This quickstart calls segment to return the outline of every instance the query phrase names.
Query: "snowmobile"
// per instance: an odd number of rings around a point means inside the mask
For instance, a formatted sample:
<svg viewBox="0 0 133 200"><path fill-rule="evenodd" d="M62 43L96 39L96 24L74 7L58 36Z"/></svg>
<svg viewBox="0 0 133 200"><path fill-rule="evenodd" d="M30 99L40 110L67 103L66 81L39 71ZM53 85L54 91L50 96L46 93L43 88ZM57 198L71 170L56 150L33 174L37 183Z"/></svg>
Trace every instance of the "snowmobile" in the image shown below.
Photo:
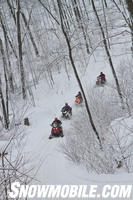
<svg viewBox="0 0 133 200"><path fill-rule="evenodd" d="M106 79L104 79L99 76L97 78L96 85L99 86L104 86L106 82Z"/></svg>
<svg viewBox="0 0 133 200"><path fill-rule="evenodd" d="M57 124L58 123L54 123L50 125L52 126L51 135L50 134L49 139L51 139L55 137L63 137L64 136L63 133L62 127Z"/></svg>
<svg viewBox="0 0 133 200"><path fill-rule="evenodd" d="M66 110L62 110L62 118L69 119L71 118L72 114L71 112Z"/></svg>
<svg viewBox="0 0 133 200"><path fill-rule="evenodd" d="M81 104L83 101L84 100L80 97L76 97L75 103L77 104Z"/></svg>

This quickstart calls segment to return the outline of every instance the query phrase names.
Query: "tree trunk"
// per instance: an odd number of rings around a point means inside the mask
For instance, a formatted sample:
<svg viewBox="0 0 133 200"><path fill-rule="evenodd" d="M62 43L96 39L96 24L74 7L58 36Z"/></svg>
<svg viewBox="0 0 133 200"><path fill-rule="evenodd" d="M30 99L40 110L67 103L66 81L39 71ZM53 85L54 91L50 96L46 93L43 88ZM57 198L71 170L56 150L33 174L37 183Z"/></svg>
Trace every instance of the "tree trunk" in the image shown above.
<svg viewBox="0 0 133 200"><path fill-rule="evenodd" d="M131 30L132 36L131 34L132 40L132 49L131 47L132 51L132 55L133 53L133 0L125 0L125 1L127 5L128 11L130 15L130 20Z"/></svg>
<svg viewBox="0 0 133 200"><path fill-rule="evenodd" d="M2 90L2 86L1 77L0 80L0 97L1 101L2 109L4 120L4 126L7 130L9 126L9 123L6 110L6 105L4 99L3 93Z"/></svg>
<svg viewBox="0 0 133 200"><path fill-rule="evenodd" d="M6 174L6 173L4 169L5 167L4 157L4 153L3 152L1 156L2 158L2 166L3 170L1 171L3 171L4 185L5 196L5 200L8 200L8 195L7 182L6 177L7 179Z"/></svg>
<svg viewBox="0 0 133 200"><path fill-rule="evenodd" d="M60 25L60 23L58 21L48 9L45 5L44 2L43 4L41 0L38 0L40 4L44 7L51 17L55 20L58 25Z"/></svg>
<svg viewBox="0 0 133 200"><path fill-rule="evenodd" d="M88 54L90 54L89 45L88 45L86 33L84 28L82 20L82 16L81 15L78 7L77 4L76 0L72 0L72 3L74 12L77 22L79 26L82 30L85 43L86 47L86 50Z"/></svg>
<svg viewBox="0 0 133 200"><path fill-rule="evenodd" d="M6 49L7 57L8 61L9 69L7 67L8 75L8 79L10 86L11 92L14 93L14 87L13 80L13 76L11 68L11 64L9 56L9 49L8 45L7 32L4 25L2 18L2 16L0 16L0 19L3 31L4 35Z"/></svg>
<svg viewBox="0 0 133 200"><path fill-rule="evenodd" d="M123 107L123 98L120 87L118 79L116 74L112 60L108 47L106 39L104 32L104 29L103 28L99 17L95 6L94 0L90 0L92 1L92 6L98 22L99 23L99 27L100 27L103 38L103 41L105 49L109 62L112 72L112 73L114 77L117 89L118 94L120 98L122 105Z"/></svg>
<svg viewBox="0 0 133 200"><path fill-rule="evenodd" d="M12 5L11 5L9 0L7 0L7 3L11 12L12 15L15 23L16 25L16 18L15 13L12 8Z"/></svg>
<svg viewBox="0 0 133 200"><path fill-rule="evenodd" d="M22 89L23 99L26 99L26 95L25 80L24 68L23 63L22 48L21 33L20 18L20 11L21 7L20 9L20 4L19 0L17 0L17 31L18 47L18 60L20 69L21 79Z"/></svg>
<svg viewBox="0 0 133 200"><path fill-rule="evenodd" d="M0 19L3 30L4 31L6 32L6 37L9 44L12 50L12 52L13 52L15 57L17 58L17 54L13 46L12 42L11 42L7 32L7 27L6 29L5 21L3 19L2 13L0 10L0 17L1 21Z"/></svg>
<svg viewBox="0 0 133 200"><path fill-rule="evenodd" d="M1 86L0 90L0 94L2 103L3 112L4 120L5 128L8 129L9 127L9 107L8 92L9 94L8 88L7 73L6 75L7 71L6 69L7 69L6 57L5 59L4 51L2 41L0 38L0 49L3 61L4 77L5 77L6 89L6 103L5 103L2 90L2 82L0 82L0 88Z"/></svg>
<svg viewBox="0 0 133 200"><path fill-rule="evenodd" d="M30 29L29 25L25 16L23 12L21 12L22 17L26 27L29 33L30 39L32 43L33 47L35 51L36 56L40 55L39 54L36 44L32 35L32 33Z"/></svg>
<svg viewBox="0 0 133 200"><path fill-rule="evenodd" d="M76 68L73 58L72 53L71 44L70 46L70 41L64 28L63 22L62 20L62 16L61 1L59 0L57 0L58 8L59 8L59 12L60 16L61 24L62 31L64 35L68 48L70 61L71 61L71 65L72 65L74 72L75 75L80 88L84 98L85 102L86 109L88 114L91 125L93 130L96 135L99 142L101 149L102 147L102 146L98 131L97 130L93 121L89 106L87 100L83 87L78 74Z"/></svg>
<svg viewBox="0 0 133 200"><path fill-rule="evenodd" d="M109 39L108 28L107 23L105 9L104 2L105 1L101 0L102 2L102 6L104 17L105 25L106 29L106 33L108 44L109 50L110 48L110 43Z"/></svg>

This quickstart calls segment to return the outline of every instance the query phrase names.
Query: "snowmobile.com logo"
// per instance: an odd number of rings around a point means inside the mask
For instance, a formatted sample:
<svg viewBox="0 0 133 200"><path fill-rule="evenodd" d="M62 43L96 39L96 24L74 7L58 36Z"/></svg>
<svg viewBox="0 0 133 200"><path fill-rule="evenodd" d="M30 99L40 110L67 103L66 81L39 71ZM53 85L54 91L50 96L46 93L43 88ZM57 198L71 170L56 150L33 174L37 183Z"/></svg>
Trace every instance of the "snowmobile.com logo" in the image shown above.
<svg viewBox="0 0 133 200"><path fill-rule="evenodd" d="M33 197L40 198L61 198L63 199L68 198L72 199L71 198L100 199L100 198L105 199L109 198L110 199L116 199L121 198L126 199L131 198L132 189L132 185L104 185L100 192L99 191L98 185L20 185L20 183L18 182L14 182L11 186L11 190L9 193L9 197L14 198L35 198Z"/></svg>

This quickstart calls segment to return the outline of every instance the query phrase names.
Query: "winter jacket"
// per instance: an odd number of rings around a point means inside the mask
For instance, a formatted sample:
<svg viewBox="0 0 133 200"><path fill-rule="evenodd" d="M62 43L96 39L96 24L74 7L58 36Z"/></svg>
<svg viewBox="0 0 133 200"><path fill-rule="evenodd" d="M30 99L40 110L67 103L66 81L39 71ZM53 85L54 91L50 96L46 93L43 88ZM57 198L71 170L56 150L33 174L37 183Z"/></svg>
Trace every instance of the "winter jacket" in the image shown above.
<svg viewBox="0 0 133 200"><path fill-rule="evenodd" d="M65 111L72 112L72 108L68 105L69 106L65 106L62 108L62 112Z"/></svg>
<svg viewBox="0 0 133 200"><path fill-rule="evenodd" d="M58 120L54 120L52 123L52 126L55 122L57 125L57 126L61 126L62 122L61 121L57 119Z"/></svg>
<svg viewBox="0 0 133 200"><path fill-rule="evenodd" d="M82 99L82 95L78 93L75 97L77 98L77 97Z"/></svg>

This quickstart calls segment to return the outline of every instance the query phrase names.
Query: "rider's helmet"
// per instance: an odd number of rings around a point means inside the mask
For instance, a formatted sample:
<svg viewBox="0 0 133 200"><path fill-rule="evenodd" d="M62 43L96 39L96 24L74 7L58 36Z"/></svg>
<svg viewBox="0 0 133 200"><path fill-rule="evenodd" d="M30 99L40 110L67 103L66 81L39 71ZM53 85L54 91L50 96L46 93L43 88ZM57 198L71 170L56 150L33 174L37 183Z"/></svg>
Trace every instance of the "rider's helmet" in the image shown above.
<svg viewBox="0 0 133 200"><path fill-rule="evenodd" d="M81 92L79 90L78 94L81 95Z"/></svg>
<svg viewBox="0 0 133 200"><path fill-rule="evenodd" d="M65 103L65 106L68 106L68 103Z"/></svg>
<svg viewBox="0 0 133 200"><path fill-rule="evenodd" d="M58 118L56 116L54 120L58 120Z"/></svg>
<svg viewBox="0 0 133 200"><path fill-rule="evenodd" d="M103 72L101 72L100 75L103 75Z"/></svg>

